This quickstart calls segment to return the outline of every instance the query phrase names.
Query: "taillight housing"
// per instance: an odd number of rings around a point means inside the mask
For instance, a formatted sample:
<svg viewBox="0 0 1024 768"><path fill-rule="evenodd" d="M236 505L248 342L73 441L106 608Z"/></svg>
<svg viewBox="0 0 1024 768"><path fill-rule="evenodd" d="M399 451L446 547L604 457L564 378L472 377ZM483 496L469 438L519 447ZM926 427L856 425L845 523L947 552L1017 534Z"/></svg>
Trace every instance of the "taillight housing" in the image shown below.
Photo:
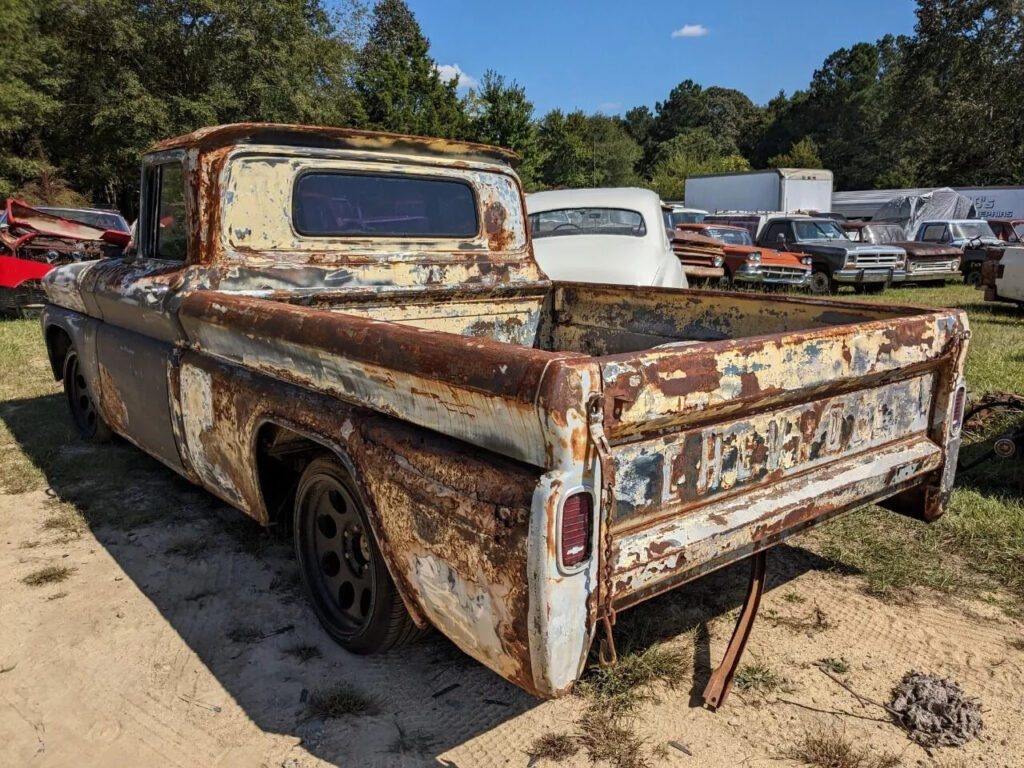
<svg viewBox="0 0 1024 768"><path fill-rule="evenodd" d="M562 506L559 534L559 551L562 567L572 569L578 566L590 557L591 552L593 509L593 497L589 492L581 491L566 498Z"/></svg>
<svg viewBox="0 0 1024 768"><path fill-rule="evenodd" d="M962 385L958 387L954 396L951 430L954 434L959 432L962 426L962 421L964 413L966 393L965 386Z"/></svg>

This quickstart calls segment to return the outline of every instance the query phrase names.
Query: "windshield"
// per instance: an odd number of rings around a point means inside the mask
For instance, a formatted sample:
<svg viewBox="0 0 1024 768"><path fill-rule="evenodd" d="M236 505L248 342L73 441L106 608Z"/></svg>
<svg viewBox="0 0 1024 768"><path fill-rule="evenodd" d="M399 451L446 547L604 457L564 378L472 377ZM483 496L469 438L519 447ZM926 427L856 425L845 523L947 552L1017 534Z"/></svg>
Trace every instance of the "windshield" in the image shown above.
<svg viewBox="0 0 1024 768"><path fill-rule="evenodd" d="M812 240L848 240L845 234L836 222L829 220L797 220L793 222L797 241Z"/></svg>
<svg viewBox="0 0 1024 768"><path fill-rule="evenodd" d="M709 237L716 239L730 245L752 246L753 242L749 232L744 229L734 229L709 227L704 229L702 233Z"/></svg>
<svg viewBox="0 0 1024 768"><path fill-rule="evenodd" d="M952 230L956 238L970 239L983 238L994 239L995 236L988 222L982 220L974 221L956 222L952 223Z"/></svg>
<svg viewBox="0 0 1024 768"><path fill-rule="evenodd" d="M1015 225L1014 232L1018 241L1024 240L1024 222Z"/></svg>
<svg viewBox="0 0 1024 768"><path fill-rule="evenodd" d="M675 228L676 225L681 224L702 223L706 214L695 212L671 211L669 215L671 219L671 228Z"/></svg>
<svg viewBox="0 0 1024 768"><path fill-rule="evenodd" d="M533 239L554 236L588 234L586 235L613 235L643 237L646 233L646 225L640 212L625 209L607 208L569 208L529 214L529 220Z"/></svg>
<svg viewBox="0 0 1024 768"><path fill-rule="evenodd" d="M128 232L129 230L124 220L119 214L99 211L85 211L81 210L47 207L38 207L37 210L56 216L100 229Z"/></svg>
<svg viewBox="0 0 1024 768"><path fill-rule="evenodd" d="M875 244L888 244L906 240L902 227L895 225L871 225L862 229L866 236L864 239L868 242Z"/></svg>

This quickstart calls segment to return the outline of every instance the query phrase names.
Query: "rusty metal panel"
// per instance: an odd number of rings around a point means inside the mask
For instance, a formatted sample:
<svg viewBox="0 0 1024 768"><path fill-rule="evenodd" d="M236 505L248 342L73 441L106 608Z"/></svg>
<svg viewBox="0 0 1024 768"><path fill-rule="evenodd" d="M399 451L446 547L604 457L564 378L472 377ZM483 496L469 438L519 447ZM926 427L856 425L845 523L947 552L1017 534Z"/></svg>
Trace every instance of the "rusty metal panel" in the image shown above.
<svg viewBox="0 0 1024 768"><path fill-rule="evenodd" d="M716 421L714 425L615 447L613 452L615 463L616 527L629 527L651 515L685 514L686 508L754 485L772 483L852 454L865 452L905 437L924 434L929 427L934 376L929 374L906 380L727 421Z"/></svg>
<svg viewBox="0 0 1024 768"><path fill-rule="evenodd" d="M180 315L192 341L209 354L242 363L255 370L393 415L536 466L552 467L560 462L578 461L586 449L585 388L596 385L596 367L585 358L496 342L491 339L457 335L310 308L201 291L186 298Z"/></svg>
<svg viewBox="0 0 1024 768"><path fill-rule="evenodd" d="M256 436L264 425L281 425L302 435L311 435L350 460L366 493L368 511L387 565L413 615L434 624L468 654L528 690L540 693L534 686L528 640L529 581L527 577L527 540L534 494L540 478L538 470L429 431L195 353L186 352L180 362L180 398L188 461L205 487L265 523L269 520L256 475Z"/></svg>
<svg viewBox="0 0 1024 768"><path fill-rule="evenodd" d="M891 495L919 481L922 476L942 466L943 450L927 439L919 436L902 440L863 455L844 458L808 473L702 506L692 514L673 516L656 525L642 527L619 536L615 552L615 593L619 606L628 606L746 556L839 513Z"/></svg>

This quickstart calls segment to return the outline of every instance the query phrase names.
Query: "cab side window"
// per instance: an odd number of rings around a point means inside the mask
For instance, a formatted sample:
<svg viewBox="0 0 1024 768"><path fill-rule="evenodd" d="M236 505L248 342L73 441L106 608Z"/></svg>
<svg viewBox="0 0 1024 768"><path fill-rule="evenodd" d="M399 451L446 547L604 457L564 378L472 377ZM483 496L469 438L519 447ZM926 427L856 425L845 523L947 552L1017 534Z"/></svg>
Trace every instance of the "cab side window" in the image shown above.
<svg viewBox="0 0 1024 768"><path fill-rule="evenodd" d="M941 224L926 225L922 232L921 239L922 241L931 242L942 242L946 239L945 234L946 226Z"/></svg>
<svg viewBox="0 0 1024 768"><path fill-rule="evenodd" d="M766 231L762 241L770 245L776 242L780 234L784 235L788 241L789 237L788 225L784 223L776 223L770 225Z"/></svg>
<svg viewBox="0 0 1024 768"><path fill-rule="evenodd" d="M185 261L187 257L187 233L185 220L186 210L184 183L181 164L174 162L159 166L155 181L157 194L155 202L155 226L153 255L158 259L178 261Z"/></svg>

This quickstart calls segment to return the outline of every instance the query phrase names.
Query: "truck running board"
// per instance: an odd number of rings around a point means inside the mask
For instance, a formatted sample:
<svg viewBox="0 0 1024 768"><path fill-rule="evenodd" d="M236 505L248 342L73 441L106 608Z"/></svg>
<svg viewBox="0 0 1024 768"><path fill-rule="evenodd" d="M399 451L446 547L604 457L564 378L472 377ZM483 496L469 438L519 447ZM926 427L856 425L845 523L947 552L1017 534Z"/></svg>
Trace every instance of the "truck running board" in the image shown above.
<svg viewBox="0 0 1024 768"><path fill-rule="evenodd" d="M758 609L765 582L766 560L767 550L763 549L752 556L750 576L745 604L738 618L732 636L721 663L713 672L703 692L704 703L712 710L716 710L724 704L732 685L733 679L749 637Z"/></svg>

